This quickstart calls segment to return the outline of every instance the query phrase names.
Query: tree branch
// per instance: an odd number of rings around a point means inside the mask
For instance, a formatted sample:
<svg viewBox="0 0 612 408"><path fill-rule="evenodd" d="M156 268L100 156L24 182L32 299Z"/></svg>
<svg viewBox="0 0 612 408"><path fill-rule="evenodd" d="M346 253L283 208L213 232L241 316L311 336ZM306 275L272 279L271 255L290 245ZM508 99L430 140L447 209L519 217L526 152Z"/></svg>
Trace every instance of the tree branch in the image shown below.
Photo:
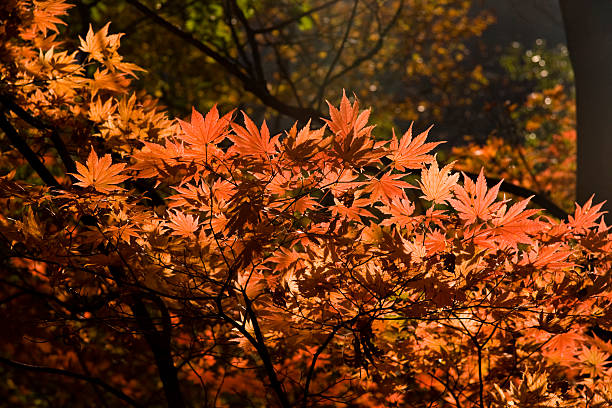
<svg viewBox="0 0 612 408"><path fill-rule="evenodd" d="M77 173L76 165L58 132L54 127L44 122L16 104L9 95L0 95L0 101L6 109L11 111L27 123L36 128L42 130L48 130L50 133L50 138L60 157L68 173ZM147 186L143 180L134 180L134 185L137 189L146 194L151 201L153 205L160 205L165 201L151 186ZM14 132L23 143L19 142L16 146L8 132L3 128L9 137L14 146L25 156L23 150L29 149L28 145L21 139L12 125L9 124ZM55 184L50 183L51 179L44 180L46 184L58 187L59 183L55 180ZM39 159L33 152L32 158ZM31 161L26 157L29 163L34 167ZM40 166L44 167L41 162ZM23 148L18 147L23 145Z"/></svg>
<svg viewBox="0 0 612 408"><path fill-rule="evenodd" d="M242 71L237 64L233 61L220 54L207 45L197 39L191 34L177 27L137 0L125 0L130 4L139 10L148 17L155 23L193 46L211 58L220 65L227 70L227 72L242 82L244 89L255 96L267 106L281 113L298 120L305 122L311 118L319 123L323 115L320 111L310 108L303 108L287 104L271 94L268 90L265 84L257 81L256 77Z"/></svg>
<svg viewBox="0 0 612 408"><path fill-rule="evenodd" d="M186 406L183 398L178 379L178 373L172 357L171 348L170 322L169 315L163 300L153 295L147 296L142 293L135 293L131 298L128 305L134 314L136 322L152 352L157 366L160 378L162 382L165 395L169 407L174 407L181 408ZM158 308L162 316L162 321L163 331L158 331L152 318L143 301L145 297L152 299ZM111 272L118 286L123 286L123 279L124 273L122 269L117 267L111 267Z"/></svg>
<svg viewBox="0 0 612 408"><path fill-rule="evenodd" d="M4 364L15 368L40 373L56 374L85 381L100 387L125 402L135 407L144 407L121 391L116 388L97 378L81 374L76 373L66 370L55 368L26 364L18 362L2 357L0 357L0 362Z"/></svg>
<svg viewBox="0 0 612 408"><path fill-rule="evenodd" d="M127 3L138 9L142 13L156 24L178 37L182 39L202 52L206 55L210 57L223 67L234 76L243 81L248 81L252 79L245 73L243 73L235 62L227 58L199 40L194 37L191 33L187 32L176 26L139 1L137 0L127 0Z"/></svg>
<svg viewBox="0 0 612 408"><path fill-rule="evenodd" d="M312 102L318 102L320 107L320 105L324 95L325 90L329 82L330 77L335 67L338 62L347 42L354 20L359 0L355 0L347 23L345 32L339 47L327 71L324 79L322 83L319 88L319 92L317 94L317 101Z"/></svg>
<svg viewBox="0 0 612 408"><path fill-rule="evenodd" d="M244 64L240 64L240 60L235 61L242 66L247 70L252 70L253 68L251 62L247 56L244 47L239 38L236 29L229 7L226 1L226 6L224 7L224 11L226 19L226 24L229 26L232 37L237 49L237 52L244 62Z"/></svg>
<svg viewBox="0 0 612 408"><path fill-rule="evenodd" d="M272 360L267 347L257 319L257 317L252 307L251 301L248 297L244 289L242 293L245 303L247 315L252 324L255 336L258 346L256 346L260 357L262 360L272 387L280 401L281 405L285 408L291 407L291 405L281 383L276 374Z"/></svg>
<svg viewBox="0 0 612 408"><path fill-rule="evenodd" d="M52 187L60 188L60 184L45 166L39 158L10 123L3 112L0 115L0 128L4 131L12 145L20 152L43 181L43 182Z"/></svg>
<svg viewBox="0 0 612 408"><path fill-rule="evenodd" d="M41 130L46 130L50 131L50 138L60 157L67 171L71 173L76 173L76 166L74 161L70 155L63 141L55 128L45 123L41 120L35 117L24 109L17 105L14 100L7 95L0 95L0 100L3 104L7 108L27 123Z"/></svg>
<svg viewBox="0 0 612 408"><path fill-rule="evenodd" d="M228 0L231 4L231 6L234 10L239 20L243 26L246 32L248 42L251 49L251 53L253 58L253 63L255 71L255 79L265 85L265 77L261 60L259 49L259 45L255 39L255 35L252 29L249 24L247 19L243 12L235 0Z"/></svg>
<svg viewBox="0 0 612 408"><path fill-rule="evenodd" d="M352 64L346 67L342 70L336 74L332 76L329 80L330 83L341 77L361 64L366 61L370 59L379 52L383 45L385 36L387 35L391 28L395 25L403 8L404 0L401 0L395 13L393 17L387 26L383 30L380 34L379 38L374 46L369 52L355 59Z"/></svg>
<svg viewBox="0 0 612 408"><path fill-rule="evenodd" d="M314 371L316 363L319 357L335 336L342 326L337 324L332 331L327 337L323 343L318 347L314 355L310 365L305 384L304 389L302 405L305 408L307 407L307 403L309 394L309 389L311 382L314 377Z"/></svg>
<svg viewBox="0 0 612 408"><path fill-rule="evenodd" d="M253 33L258 34L262 34L271 32L277 30L279 30L298 21L304 17L308 16L314 13L330 6L338 2L338 0L331 0L309 10L301 13L292 18L285 20L274 25L253 30Z"/></svg>

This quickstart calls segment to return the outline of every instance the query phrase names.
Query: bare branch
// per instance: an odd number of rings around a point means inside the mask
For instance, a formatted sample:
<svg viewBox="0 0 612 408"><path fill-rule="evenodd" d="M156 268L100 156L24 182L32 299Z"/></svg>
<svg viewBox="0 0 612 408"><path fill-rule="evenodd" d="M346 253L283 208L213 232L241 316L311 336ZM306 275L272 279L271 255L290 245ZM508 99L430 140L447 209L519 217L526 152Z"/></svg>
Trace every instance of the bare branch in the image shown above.
<svg viewBox="0 0 612 408"><path fill-rule="evenodd" d="M293 24L297 22L304 17L308 16L314 13L330 6L338 2L338 0L331 0L307 11L301 13L290 19L285 20L274 25L253 30L253 33L258 34L262 34L271 32L277 30L279 30L289 25Z"/></svg>
<svg viewBox="0 0 612 408"><path fill-rule="evenodd" d="M40 373L56 374L85 381L100 387L125 402L135 407L143 407L143 406L127 395L118 389L101 380L98 378L76 373L66 370L55 368L22 363L2 357L0 357L0 362L9 366L20 369Z"/></svg>
<svg viewBox="0 0 612 408"><path fill-rule="evenodd" d="M320 106L323 98L325 89L329 83L330 77L335 67L338 62L347 42L355 17L358 4L359 0L355 0L352 8L350 16L346 25L346 29L343 38L337 51L327 71L324 79L319 88L319 92L317 94L315 102Z"/></svg>
<svg viewBox="0 0 612 408"><path fill-rule="evenodd" d="M67 171L71 173L76 173L76 166L74 161L70 155L63 141L59 135L56 129L37 118L18 105L7 95L0 95L0 101L11 111L23 120L33 126L41 130L46 130L50 131L50 138L65 166Z"/></svg>
<svg viewBox="0 0 612 408"><path fill-rule="evenodd" d="M194 37L193 35L177 27L137 0L127 0L128 3L135 7L157 24L168 31L192 45L226 69L228 73L241 81L245 90L251 93L255 96L267 106L281 113L298 120L305 122L309 119L321 123L320 118L324 115L316 109L298 107L287 104L271 94L264 83L256 81L250 73L246 73L241 70L236 62L225 57L214 50L210 47Z"/></svg>
<svg viewBox="0 0 612 408"><path fill-rule="evenodd" d="M0 128L4 131L12 145L20 152L43 181L48 185L52 187L60 187L59 183L45 166L39 158L11 124L3 113L0 113Z"/></svg>
<svg viewBox="0 0 612 408"><path fill-rule="evenodd" d="M246 32L248 42L250 47L253 60L253 64L255 69L255 79L265 84L265 77L261 60L259 49L259 45L255 39L255 35L252 29L249 24L247 19L242 10L237 3L236 0L227 0L230 2L233 9Z"/></svg>
<svg viewBox="0 0 612 408"><path fill-rule="evenodd" d="M329 79L329 83L330 83L346 74L348 72L354 69L366 61L370 60L373 57L380 51L383 45L385 37L397 21L401 12L403 8L404 0L401 0L393 17L387 26L383 30L380 34L378 39L375 45L370 50L370 51L360 57L356 58L353 63L334 75Z"/></svg>

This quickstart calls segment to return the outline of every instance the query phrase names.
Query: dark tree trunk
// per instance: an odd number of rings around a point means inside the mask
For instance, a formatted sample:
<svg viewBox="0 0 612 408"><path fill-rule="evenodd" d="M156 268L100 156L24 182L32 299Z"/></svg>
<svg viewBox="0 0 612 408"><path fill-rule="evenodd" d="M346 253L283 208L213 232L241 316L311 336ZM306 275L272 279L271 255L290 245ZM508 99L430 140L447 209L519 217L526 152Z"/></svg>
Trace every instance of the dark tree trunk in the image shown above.
<svg viewBox="0 0 612 408"><path fill-rule="evenodd" d="M607 200L606 210L612 210L612 0L560 0L560 4L565 28L569 53L575 76L577 103L577 202L582 204L594 193L596 202ZM609 214L607 220L612 219Z"/></svg>

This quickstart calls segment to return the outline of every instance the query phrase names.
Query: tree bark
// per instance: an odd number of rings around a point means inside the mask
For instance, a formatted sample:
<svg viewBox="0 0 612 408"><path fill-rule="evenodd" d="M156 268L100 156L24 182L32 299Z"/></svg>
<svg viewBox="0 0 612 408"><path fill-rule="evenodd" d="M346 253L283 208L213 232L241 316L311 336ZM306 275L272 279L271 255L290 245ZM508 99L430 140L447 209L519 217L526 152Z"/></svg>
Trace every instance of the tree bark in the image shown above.
<svg viewBox="0 0 612 408"><path fill-rule="evenodd" d="M612 103L610 99L612 95L612 1L608 0L560 0L570 57L575 76L577 107L577 202L582 204L594 193L596 202L607 200L606 208L609 212L612 208Z"/></svg>

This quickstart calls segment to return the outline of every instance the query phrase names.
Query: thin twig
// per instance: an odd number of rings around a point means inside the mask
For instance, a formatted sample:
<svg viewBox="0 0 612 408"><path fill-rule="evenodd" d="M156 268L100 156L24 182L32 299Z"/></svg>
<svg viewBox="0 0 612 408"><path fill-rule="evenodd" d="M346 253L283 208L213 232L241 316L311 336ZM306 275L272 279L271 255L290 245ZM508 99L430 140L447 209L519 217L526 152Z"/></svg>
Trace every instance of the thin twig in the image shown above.
<svg viewBox="0 0 612 408"><path fill-rule="evenodd" d="M139 403L116 388L97 378L92 377L85 375L76 373L66 370L56 368L33 365L18 362L0 356L0 362L9 366L16 368L34 372L42 373L55 374L85 381L98 386L125 402L135 407L143 407Z"/></svg>

